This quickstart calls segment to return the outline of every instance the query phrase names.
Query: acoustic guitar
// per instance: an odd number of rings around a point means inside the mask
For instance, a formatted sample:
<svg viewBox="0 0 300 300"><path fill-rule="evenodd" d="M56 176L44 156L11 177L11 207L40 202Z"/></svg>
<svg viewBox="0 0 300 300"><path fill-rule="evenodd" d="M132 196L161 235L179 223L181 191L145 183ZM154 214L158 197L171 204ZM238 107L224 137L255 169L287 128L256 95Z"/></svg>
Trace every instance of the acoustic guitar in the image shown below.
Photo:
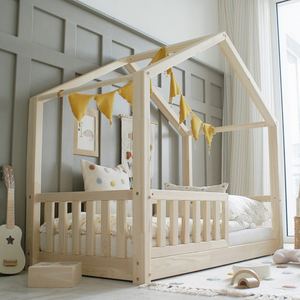
<svg viewBox="0 0 300 300"><path fill-rule="evenodd" d="M18 273L22 271L25 265L25 256L21 246L22 230L17 226L15 226L14 209L14 196L15 186L13 170L11 166L7 165L3 165L2 169L3 175L7 189L7 209L6 224L0 226L0 273L5 274L14 274Z"/></svg>

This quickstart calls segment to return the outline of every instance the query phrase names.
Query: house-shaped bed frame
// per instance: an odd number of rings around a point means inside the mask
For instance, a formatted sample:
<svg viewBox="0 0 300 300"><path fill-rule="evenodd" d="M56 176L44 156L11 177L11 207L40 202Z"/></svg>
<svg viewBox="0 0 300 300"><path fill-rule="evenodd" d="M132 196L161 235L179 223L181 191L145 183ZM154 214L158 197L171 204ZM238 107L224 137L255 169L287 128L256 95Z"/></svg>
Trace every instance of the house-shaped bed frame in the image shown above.
<svg viewBox="0 0 300 300"><path fill-rule="evenodd" d="M278 170L277 133L277 121L267 106L260 91L226 33L225 32L192 40L166 47L169 56L142 69L138 68L136 62L154 57L158 49L122 58L31 98L29 112L28 154L27 171L27 213L26 244L27 264L31 265L41 261L83 261L83 274L95 276L131 280L136 284L147 283L155 279L198 270L270 254L282 246ZM270 196L255 197L257 200L270 202L273 215L272 223L273 231L273 239L266 241L232 247L228 246L228 217L227 194L160 190L150 189L149 171L150 167L149 154L150 98L182 137L182 169L183 185L192 185L192 133L183 123L179 125L179 118L155 88L150 96L150 79L170 68L215 45L218 45L265 121L250 124L226 126L214 128L216 133L267 127L268 133L270 168ZM133 171L134 181L133 190L90 192L41 193L42 139L43 104L50 99L131 80L133 80L133 101L134 113L133 123L134 141L134 167ZM97 199L102 201L102 222L101 253L100 257L94 255L95 240L87 236L86 255L80 255L80 230L76 222L79 218L81 203L86 202L86 212L91 218L95 212L94 204ZM109 217L109 200L118 200L118 231L117 235L118 247L116 258L110 256L110 232L103 212L106 211ZM178 218L178 201L182 201L182 229L181 244L178 243L178 232L171 228L170 245L166 246L164 226L158 225L164 223L166 218L166 204L169 200L170 206L170 217L173 221ZM126 209L125 199L131 199L133 203L133 258L126 258L126 238L124 232L125 209ZM66 225L67 203L72 203L73 225L73 247L72 254L66 254L65 243L66 233L64 229ZM60 233L59 253L53 253L53 225L54 203L59 203ZM43 252L39 250L39 231L42 202L45 206L45 219L47 223L47 251ZM158 230L157 247L151 247L151 216L153 203L157 203ZM121 67L125 67L131 74L91 84L87 83ZM218 220L217 212L222 206L223 225L221 234L214 229L212 241L210 238L209 219ZM195 208L193 213L194 223L193 243L190 243L188 231L191 200ZM199 203L202 202L203 233L203 241L200 241L200 225L196 222L200 217ZM214 212L210 216L209 201L214 203ZM87 230L94 230L92 223L88 223Z"/></svg>

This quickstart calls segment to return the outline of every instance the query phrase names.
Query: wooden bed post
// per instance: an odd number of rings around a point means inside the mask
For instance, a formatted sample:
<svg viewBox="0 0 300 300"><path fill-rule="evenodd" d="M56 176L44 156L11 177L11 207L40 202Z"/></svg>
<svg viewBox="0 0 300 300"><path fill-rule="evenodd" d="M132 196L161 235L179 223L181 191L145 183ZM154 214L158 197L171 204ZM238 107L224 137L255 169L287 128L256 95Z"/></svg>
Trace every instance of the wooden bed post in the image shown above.
<svg viewBox="0 0 300 300"><path fill-rule="evenodd" d="M269 158L270 180L270 188L271 194L272 212L273 216L272 220L273 234L275 239L277 239L279 244L278 247L282 249L282 243L281 209L281 202L279 196L279 181L278 158L278 153L277 130L277 125L272 126L268 126L269 151Z"/></svg>
<svg viewBox="0 0 300 300"><path fill-rule="evenodd" d="M36 200L36 194L41 192L41 171L42 149L43 107L43 102L38 102L37 96L29 100L29 120L28 133L27 156L27 172L26 181L27 181L26 196L26 249L27 267L38 262L38 256L40 240L39 237L40 215L40 204Z"/></svg>
<svg viewBox="0 0 300 300"><path fill-rule="evenodd" d="M189 186L193 185L193 181L192 162L192 137L190 136L182 136L182 171L183 181L183 185Z"/></svg>
<svg viewBox="0 0 300 300"><path fill-rule="evenodd" d="M190 186L193 184L192 163L192 141L191 136L182 136L182 169L183 185L186 186ZM189 235L190 207L190 202L188 201L182 201L181 207L182 219L182 243L187 245L190 241Z"/></svg>
<svg viewBox="0 0 300 300"><path fill-rule="evenodd" d="M145 72L140 71L133 74L133 151L134 155L133 174L133 262L133 284L151 283L151 241L152 237L151 222L152 203L150 193L150 137L149 133L150 127L150 79Z"/></svg>

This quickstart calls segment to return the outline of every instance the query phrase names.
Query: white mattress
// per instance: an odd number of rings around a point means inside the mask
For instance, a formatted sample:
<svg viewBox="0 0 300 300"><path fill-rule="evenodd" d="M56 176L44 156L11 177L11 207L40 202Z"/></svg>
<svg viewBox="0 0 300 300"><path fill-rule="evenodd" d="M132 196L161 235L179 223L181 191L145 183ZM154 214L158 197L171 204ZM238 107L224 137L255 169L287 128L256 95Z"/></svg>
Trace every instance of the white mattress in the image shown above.
<svg viewBox="0 0 300 300"><path fill-rule="evenodd" d="M262 241L268 240L273 238L273 232L272 228L268 227L258 226L260 227L246 229L232 232L229 233L229 245L232 246ZM100 255L101 239L101 235L96 233L95 238L95 255ZM114 257L116 256L117 243L116 242L117 239L116 236L111 236L111 256ZM45 232L40 232L40 249L45 252L46 249L46 236ZM127 257L132 257L133 253L133 246L132 241L129 237L127 240ZM81 235L81 254L85 256L86 235ZM72 253L72 237L67 237L67 253L70 254ZM58 242L59 234L54 234L54 252L58 253ZM156 245L156 239L152 239L152 246L155 247Z"/></svg>

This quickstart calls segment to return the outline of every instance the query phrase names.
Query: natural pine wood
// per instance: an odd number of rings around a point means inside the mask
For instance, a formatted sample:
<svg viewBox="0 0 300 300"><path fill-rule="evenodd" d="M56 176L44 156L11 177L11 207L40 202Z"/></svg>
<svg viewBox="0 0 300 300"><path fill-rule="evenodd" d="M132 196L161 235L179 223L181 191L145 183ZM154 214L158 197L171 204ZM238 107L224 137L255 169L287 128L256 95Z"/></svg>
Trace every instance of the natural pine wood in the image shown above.
<svg viewBox="0 0 300 300"><path fill-rule="evenodd" d="M157 49L123 58L44 92L30 99L28 138L27 185L27 255L29 265L42 261L82 261L84 275L130 280L137 284L146 283L159 278L202 269L273 253L282 246L278 170L277 122L274 115L266 105L261 93L225 32L169 46L166 51L173 54L161 61L139 70L135 62L152 57L157 53ZM214 128L216 132L226 132L263 127L267 127L269 139L271 186L271 196L255 196L260 201L270 201L273 214L274 239L267 241L232 247L228 246L228 195L220 193L205 193L181 191L169 191L150 189L149 137L150 117L150 78L214 45L218 45L231 65L264 119L262 122ZM43 113L43 103L60 91L84 91L81 86L121 67L126 67L132 74L101 82L101 86L133 79L133 99L134 113L133 124L134 142L135 163L133 168L134 176L134 190L90 192L41 193L41 160ZM178 117L154 87L151 99L182 137L182 158L183 184L192 185L192 166L191 133L184 124L179 124ZM91 255L81 255L81 240L80 225L81 203L86 203L87 215L94 215L94 201L101 201L102 217L101 256L93 255L93 216L87 223L87 252ZM59 203L60 230L63 232L60 237L59 248L61 253L53 253L53 230L47 231L47 252L39 251L40 204L44 203L46 208L46 219L52 224L54 202ZM127 258L125 230L126 222L126 205L124 199L133 201L133 259ZM110 240L110 203L113 199L117 201L117 239L118 247L117 258L111 257ZM66 204L71 202L73 223L72 244L72 254L64 254L66 247ZM158 228L158 247L152 247L151 221L153 204L157 204ZM165 224L167 213L170 217L170 246L165 246ZM192 208L193 235L191 244L189 233L189 221ZM178 217L182 218L182 234L180 242L178 235ZM199 221L200 211L202 216L203 242L199 236L201 225ZM222 231L220 236L218 225L222 218ZM182 206L181 216L179 216L178 204ZM210 228L211 217L213 221L213 232ZM220 205L223 211L220 217ZM211 203L213 208L211 216Z"/></svg>

